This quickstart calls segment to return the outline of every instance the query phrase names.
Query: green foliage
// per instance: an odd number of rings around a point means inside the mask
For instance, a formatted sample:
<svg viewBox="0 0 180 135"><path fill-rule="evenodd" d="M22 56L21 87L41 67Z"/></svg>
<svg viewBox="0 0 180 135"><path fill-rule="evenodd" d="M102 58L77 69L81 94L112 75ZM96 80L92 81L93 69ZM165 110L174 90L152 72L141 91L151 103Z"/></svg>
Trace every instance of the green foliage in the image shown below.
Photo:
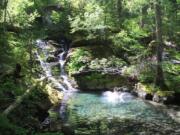
<svg viewBox="0 0 180 135"><path fill-rule="evenodd" d="M102 30L106 28L107 26L105 24L104 19L105 15L103 9L95 2L87 2L84 7L84 12L80 13L80 14L73 17L73 16L69 18L69 19L71 26L71 33L76 33L74 32L82 31L82 30L87 32L88 34L86 38L93 38L97 36L102 33L96 33L97 30Z"/></svg>
<svg viewBox="0 0 180 135"><path fill-rule="evenodd" d="M164 71L172 74L178 75L180 72L180 65L176 64L178 65L171 63L173 62L164 62L163 67L164 67Z"/></svg>
<svg viewBox="0 0 180 135"><path fill-rule="evenodd" d="M52 11L51 18L54 24L57 24L60 20L62 15L55 11Z"/></svg>
<svg viewBox="0 0 180 135"><path fill-rule="evenodd" d="M127 19L129 20L125 20L123 24L129 35L130 37L131 35L131 38L137 39L148 36L148 30L144 28L141 28L139 24L138 26L138 19Z"/></svg>
<svg viewBox="0 0 180 135"><path fill-rule="evenodd" d="M63 133L58 133L60 132L56 133L52 133L48 132L50 133L38 133L33 135L63 135Z"/></svg>
<svg viewBox="0 0 180 135"><path fill-rule="evenodd" d="M176 76L169 74L164 74L166 75L166 79L165 77L167 85L169 89L169 90L174 91L180 93L180 76L176 75Z"/></svg>
<svg viewBox="0 0 180 135"><path fill-rule="evenodd" d="M36 10L30 13L26 12L26 9L29 7L33 6L33 2L28 0L24 0L23 2L19 0L10 0L9 4L8 5L8 12L11 13L11 18L7 18L9 22L13 22L15 26L16 25L22 27L27 27L32 26L33 21L34 23L35 18L39 16L38 12Z"/></svg>
<svg viewBox="0 0 180 135"><path fill-rule="evenodd" d="M113 36L109 37L112 39L113 43L114 43L112 47L115 53L118 54L119 52L123 53L124 52L128 52L129 54L133 54L137 55L139 54L145 49L144 46L139 43L138 39L140 39L142 37L146 36L147 34L146 32L140 29L138 25L135 25L135 22L130 22L130 21L126 23L127 30L122 30L118 33Z"/></svg>
<svg viewBox="0 0 180 135"><path fill-rule="evenodd" d="M71 73L77 72L78 71L85 67L88 62L90 62L91 58L91 54L87 51L82 48L78 48L80 49L76 49L73 53L71 58L70 61L67 66L67 70Z"/></svg>
<svg viewBox="0 0 180 135"><path fill-rule="evenodd" d="M143 6L148 4L149 1L147 0L128 0L130 1L126 1L126 6L125 4L126 8L127 8L131 11L129 12L138 12L139 9L143 7Z"/></svg>
<svg viewBox="0 0 180 135"><path fill-rule="evenodd" d="M89 65L89 68L92 69L96 69L111 68L120 68L126 65L126 63L121 59L114 56L111 57L99 59L97 58L91 61Z"/></svg>
<svg viewBox="0 0 180 135"><path fill-rule="evenodd" d="M154 82L154 77L156 72L155 71L155 66L153 65L144 63L144 64L141 65L141 64L129 66L130 67L123 67L123 70L122 71L125 76L137 77L138 80L142 83L148 83L150 84Z"/></svg>
<svg viewBox="0 0 180 135"><path fill-rule="evenodd" d="M137 67L134 65L130 66L127 66L129 67L125 66L123 67L122 71L123 75L128 76L137 76L137 69L136 71Z"/></svg>
<svg viewBox="0 0 180 135"><path fill-rule="evenodd" d="M27 130L26 130L11 123L9 121L6 117L0 114L0 122L1 120L0 124L0 128L1 134L6 135L13 135L11 134L16 135L27 135Z"/></svg>
<svg viewBox="0 0 180 135"><path fill-rule="evenodd" d="M79 48L74 50L70 59L70 60L67 65L67 69L71 75L71 73L73 73L86 69L90 69L94 70L108 68L120 68L126 65L126 61L125 63L121 58L114 57L116 56L107 56L107 58L102 56L99 58L98 59L96 54L94 57L95 51L95 50L91 49L93 50L83 48ZM106 52L103 52L104 55Z"/></svg>
<svg viewBox="0 0 180 135"><path fill-rule="evenodd" d="M1 84L0 91L0 95L3 95L3 93L12 93L15 95L13 96L18 96L23 94L24 92L24 91L21 86L18 85L14 83L15 82L11 79L8 79L4 80L3 84Z"/></svg>
<svg viewBox="0 0 180 135"><path fill-rule="evenodd" d="M158 90L157 93L159 96L172 96L174 93L174 91L168 91L162 90Z"/></svg>
<svg viewBox="0 0 180 135"><path fill-rule="evenodd" d="M149 83L151 84L143 84L145 87L145 91L148 93L153 94L159 90L159 88L155 87L153 83Z"/></svg>
<svg viewBox="0 0 180 135"><path fill-rule="evenodd" d="M154 81L155 72L152 71L154 70L148 69L141 71L140 76L139 74L138 79L140 82L147 83L153 83Z"/></svg>
<svg viewBox="0 0 180 135"><path fill-rule="evenodd" d="M38 85L32 89L31 90L28 96L27 96L23 99L23 103L22 103L10 113L8 117L11 121L12 122L22 127L24 127L29 131L32 133L35 132L35 129L39 128L40 120L44 116L46 116L46 111L50 108L51 104L50 100L48 96L48 95L45 90L46 90L44 86Z"/></svg>

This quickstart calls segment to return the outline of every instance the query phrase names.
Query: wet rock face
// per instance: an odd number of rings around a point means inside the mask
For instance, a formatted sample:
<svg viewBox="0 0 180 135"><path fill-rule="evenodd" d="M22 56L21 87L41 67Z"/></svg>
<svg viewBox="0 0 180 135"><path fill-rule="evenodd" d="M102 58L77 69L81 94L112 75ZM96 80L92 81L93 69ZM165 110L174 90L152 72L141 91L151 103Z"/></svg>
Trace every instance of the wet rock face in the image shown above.
<svg viewBox="0 0 180 135"><path fill-rule="evenodd" d="M74 77L76 82L77 82L78 87L83 90L102 90L113 89L115 87L119 87L126 86L129 88L127 89L132 88L131 84L128 81L126 77L120 75L114 74L104 74L100 72L90 72L82 75L81 74L79 75L73 76Z"/></svg>
<svg viewBox="0 0 180 135"><path fill-rule="evenodd" d="M64 51L62 50L64 49L61 48L57 49L54 53L55 58L56 57L61 53Z"/></svg>

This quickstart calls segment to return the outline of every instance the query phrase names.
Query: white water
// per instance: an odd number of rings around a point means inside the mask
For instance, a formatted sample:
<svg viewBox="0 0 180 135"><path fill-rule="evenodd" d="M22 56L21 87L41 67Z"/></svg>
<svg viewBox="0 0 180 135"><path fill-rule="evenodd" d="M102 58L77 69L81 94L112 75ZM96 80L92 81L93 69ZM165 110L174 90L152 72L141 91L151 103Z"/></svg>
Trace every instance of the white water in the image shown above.
<svg viewBox="0 0 180 135"><path fill-rule="evenodd" d="M115 91L111 92L113 91L106 91L105 93L104 91L102 98L103 98L105 102L116 103L123 103L131 101L134 97L129 93L125 92L121 92Z"/></svg>
<svg viewBox="0 0 180 135"><path fill-rule="evenodd" d="M65 55L67 54L64 54L69 52L63 52L60 54L59 55L59 61L61 73L60 74L60 78L62 78L62 83L60 83L57 79L52 76L52 73L50 63L47 63L46 61L49 55L48 50L49 49L45 41L37 39L36 42L37 45L40 50L35 52L37 58L40 62L40 64L45 74L45 78L46 76L50 82L52 82L55 87L63 91L63 99L62 99L60 108L59 112L62 119L66 118L65 117L65 114L67 106L67 101L73 94L73 93L77 91L77 89L73 88L69 80L64 68L66 60L64 56ZM45 56L44 61L40 54L43 54L44 58Z"/></svg>
<svg viewBox="0 0 180 135"><path fill-rule="evenodd" d="M66 60L65 58L64 60L64 56L66 52L62 52L59 56L59 60L60 66L61 71L60 76L63 80L64 84L66 84L67 88L67 90L68 91L64 92L63 96L64 95L62 100L61 103L60 109L59 112L62 119L65 120L66 118L67 102L72 95L77 91L77 89L73 88L69 80L64 68Z"/></svg>

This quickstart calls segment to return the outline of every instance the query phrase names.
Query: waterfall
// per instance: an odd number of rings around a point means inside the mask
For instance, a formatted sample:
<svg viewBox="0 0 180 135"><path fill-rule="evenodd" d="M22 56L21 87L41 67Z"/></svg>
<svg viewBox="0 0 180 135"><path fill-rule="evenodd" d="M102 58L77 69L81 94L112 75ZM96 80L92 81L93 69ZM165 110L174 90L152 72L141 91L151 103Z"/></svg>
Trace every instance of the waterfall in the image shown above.
<svg viewBox="0 0 180 135"><path fill-rule="evenodd" d="M65 62L66 58L65 60L64 55L67 55L65 54L69 52L64 52L66 51L62 52L59 56L59 60L60 66L61 71L60 76L63 80L64 84L66 84L67 88L67 90L68 91L64 92L63 96L64 95L62 100L61 103L60 109L59 111L61 119L65 121L66 120L66 116L67 102L72 95L73 95L76 90L77 92L77 89L74 89L71 84L65 71L64 67L66 60Z"/></svg>
<svg viewBox="0 0 180 135"><path fill-rule="evenodd" d="M63 100L62 98L60 108L59 110L60 116L62 119L63 120L65 119L66 115L65 116L67 105L67 100L78 90L74 88L73 87L71 84L67 74L65 71L65 69L66 55L68 54L68 50L63 48L64 51L63 52L59 54L58 59L59 57L60 70L60 78L62 79L62 83L59 82L56 78L52 76L51 66L50 63L46 62L46 61L49 56L48 47L49 47L45 41L41 40L37 39L39 40L36 40L36 44L38 48L38 49L35 53L36 56L45 74L45 76L57 89L62 90L63 94ZM43 54L44 58L45 59L42 59L40 54Z"/></svg>

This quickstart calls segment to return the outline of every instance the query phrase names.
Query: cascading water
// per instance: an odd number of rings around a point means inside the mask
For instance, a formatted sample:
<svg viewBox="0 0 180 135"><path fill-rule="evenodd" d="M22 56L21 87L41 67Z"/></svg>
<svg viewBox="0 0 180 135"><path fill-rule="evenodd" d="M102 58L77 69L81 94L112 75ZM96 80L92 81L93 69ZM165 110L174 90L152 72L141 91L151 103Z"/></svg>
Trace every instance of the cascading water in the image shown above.
<svg viewBox="0 0 180 135"><path fill-rule="evenodd" d="M60 72L60 77L62 80L62 82L60 84L57 79L55 79L52 75L51 67L49 63L45 62L48 58L49 55L48 50L49 49L47 43L45 41L41 40L37 40L36 43L41 52L44 56L44 61L41 57L38 51L35 52L37 58L40 62L41 68L42 66L44 73L45 71L45 75L48 79L48 80L52 82L56 87L57 88L63 91L63 99L62 99L60 108L59 112L62 119L65 119L65 115L67 106L67 101L77 89L73 88L69 80L64 68L66 60L66 56L68 53L68 51L64 51L61 53L59 55ZM68 49L64 49L62 50L66 50Z"/></svg>
<svg viewBox="0 0 180 135"><path fill-rule="evenodd" d="M64 56L69 52L63 52L59 55L59 59L60 67L61 71L60 76L63 80L64 84L66 84L67 88L67 91L63 92L65 94L63 94L64 96L61 102L60 111L59 109L60 116L62 119L63 120L67 119L66 118L67 100L68 101L71 96L72 96L75 91L77 91L77 89L74 89L68 79L68 77L65 71L64 66L65 62L65 58Z"/></svg>

